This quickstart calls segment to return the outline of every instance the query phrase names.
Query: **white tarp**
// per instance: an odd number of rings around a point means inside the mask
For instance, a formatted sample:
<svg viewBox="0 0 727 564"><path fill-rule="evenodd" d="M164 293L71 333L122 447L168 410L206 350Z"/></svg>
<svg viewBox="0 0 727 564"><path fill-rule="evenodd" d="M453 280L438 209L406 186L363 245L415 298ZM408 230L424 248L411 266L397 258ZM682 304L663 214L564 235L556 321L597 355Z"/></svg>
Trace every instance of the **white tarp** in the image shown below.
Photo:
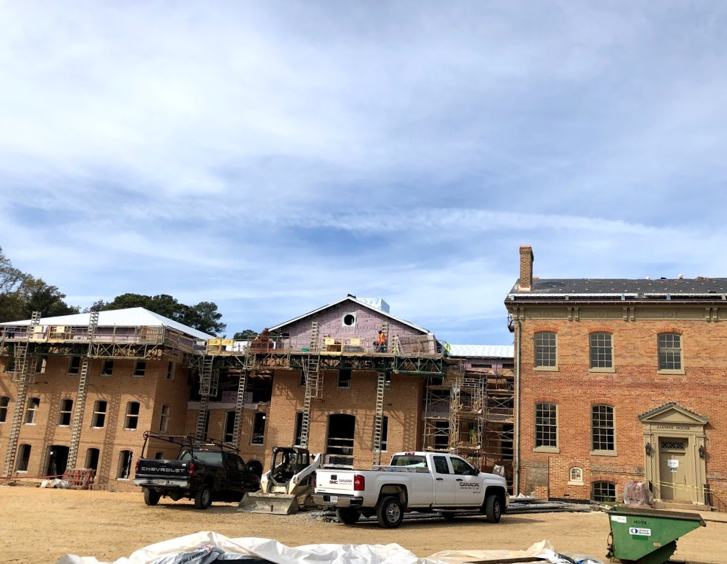
<svg viewBox="0 0 727 564"><path fill-rule="evenodd" d="M213 532L200 532L195 534L165 541L139 549L129 556L118 559L112 563L99 561L94 557L65 556L56 564L206 564L216 560L222 552L231 555L241 555L278 564L453 564L498 558L541 557L553 564L565 564L573 561L560 558L548 541L542 541L523 551L492 550L484 551L442 551L425 558L420 558L397 544L381 545L355 545L315 544L296 547L289 547L274 540L252 537L231 539Z"/></svg>

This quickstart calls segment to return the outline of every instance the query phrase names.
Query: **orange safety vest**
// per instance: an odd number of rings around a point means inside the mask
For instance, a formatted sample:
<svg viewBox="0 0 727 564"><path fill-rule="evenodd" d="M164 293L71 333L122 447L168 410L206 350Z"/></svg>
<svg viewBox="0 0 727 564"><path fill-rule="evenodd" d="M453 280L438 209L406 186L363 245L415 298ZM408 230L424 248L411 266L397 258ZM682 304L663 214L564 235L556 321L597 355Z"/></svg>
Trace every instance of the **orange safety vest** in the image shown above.
<svg viewBox="0 0 727 564"><path fill-rule="evenodd" d="M378 334L377 343L379 345L385 345L386 343L386 336L384 333L380 333Z"/></svg>

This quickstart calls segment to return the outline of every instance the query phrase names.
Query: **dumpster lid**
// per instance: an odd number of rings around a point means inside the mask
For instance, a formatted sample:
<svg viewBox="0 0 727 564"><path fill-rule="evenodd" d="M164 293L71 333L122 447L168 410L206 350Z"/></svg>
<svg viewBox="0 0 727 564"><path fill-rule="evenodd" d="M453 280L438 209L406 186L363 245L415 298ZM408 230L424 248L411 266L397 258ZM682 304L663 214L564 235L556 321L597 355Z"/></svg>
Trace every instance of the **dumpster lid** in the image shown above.
<svg viewBox="0 0 727 564"><path fill-rule="evenodd" d="M706 526L700 515L697 513L668 511L635 507L619 506L611 509L608 513L614 515L637 516L692 521L699 521L701 526Z"/></svg>

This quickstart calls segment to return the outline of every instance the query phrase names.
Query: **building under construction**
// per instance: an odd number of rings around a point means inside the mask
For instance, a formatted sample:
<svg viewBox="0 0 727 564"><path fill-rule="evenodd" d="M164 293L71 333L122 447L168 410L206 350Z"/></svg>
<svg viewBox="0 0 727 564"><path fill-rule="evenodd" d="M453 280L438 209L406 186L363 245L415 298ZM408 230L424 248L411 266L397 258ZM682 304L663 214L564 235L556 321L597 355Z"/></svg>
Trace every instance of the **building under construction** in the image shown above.
<svg viewBox="0 0 727 564"><path fill-rule="evenodd" d="M62 476L72 469L85 468L95 472L97 487L129 489L146 430L218 439L236 447L245 460L266 468L274 446L296 444L325 454L329 464L365 467L385 461L389 452L422 448L455 452L485 467L507 466L512 457L512 356L507 357L508 348L466 352L439 342L428 330L391 315L385 301L349 296L264 331L256 339L246 342L215 338L140 308L48 318L35 314L31 320L0 324L0 450L4 477ZM175 456L163 446L152 444L147 456Z"/></svg>

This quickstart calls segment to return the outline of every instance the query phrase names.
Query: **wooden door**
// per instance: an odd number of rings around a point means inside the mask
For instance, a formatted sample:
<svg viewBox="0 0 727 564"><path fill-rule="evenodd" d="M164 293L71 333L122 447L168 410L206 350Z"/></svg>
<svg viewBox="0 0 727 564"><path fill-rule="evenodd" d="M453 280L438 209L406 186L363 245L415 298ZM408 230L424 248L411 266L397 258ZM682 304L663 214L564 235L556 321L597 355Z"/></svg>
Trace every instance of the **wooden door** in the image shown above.
<svg viewBox="0 0 727 564"><path fill-rule="evenodd" d="M659 438L660 452L660 465L661 499L667 501L681 501L692 502L691 485L689 478L687 451L688 438Z"/></svg>

